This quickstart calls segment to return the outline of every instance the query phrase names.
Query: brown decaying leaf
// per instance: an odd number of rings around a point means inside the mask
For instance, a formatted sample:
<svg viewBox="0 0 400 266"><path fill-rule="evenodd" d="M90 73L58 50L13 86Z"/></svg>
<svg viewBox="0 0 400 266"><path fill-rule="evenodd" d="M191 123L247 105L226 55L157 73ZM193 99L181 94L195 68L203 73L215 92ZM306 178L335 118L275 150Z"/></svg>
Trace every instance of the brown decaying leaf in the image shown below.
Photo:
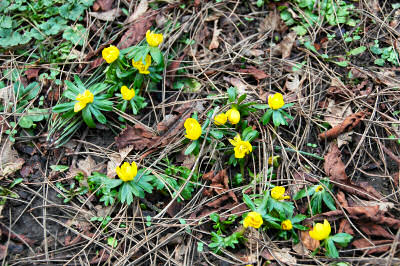
<svg viewBox="0 0 400 266"><path fill-rule="evenodd" d="M96 264L107 261L110 256L109 250L108 252L107 249L101 249L96 256L91 259L89 263L90 263L90 265Z"/></svg>
<svg viewBox="0 0 400 266"><path fill-rule="evenodd" d="M140 17L147 11L148 7L148 1L146 0L141 0L137 7L136 8L133 14L128 18L126 23L130 23L134 21Z"/></svg>
<svg viewBox="0 0 400 266"><path fill-rule="evenodd" d="M106 11L110 10L114 1L115 0L97 0L93 5L93 10L95 11L99 11L101 9L102 11Z"/></svg>
<svg viewBox="0 0 400 266"><path fill-rule="evenodd" d="M40 70L40 68L28 68L25 72L25 74L28 80L32 79L37 77Z"/></svg>
<svg viewBox="0 0 400 266"><path fill-rule="evenodd" d="M116 137L115 140L118 149L122 149L128 145L132 145L134 150L140 150L154 148L160 146L164 146L169 144L171 140L179 136L179 133L182 128L185 121L192 114L194 106L190 103L186 103L175 110L174 109L173 116L160 122L157 128L161 130L161 137L150 131L150 130L139 124L137 124L133 127L129 126ZM173 121L174 123L170 122Z"/></svg>
<svg viewBox="0 0 400 266"><path fill-rule="evenodd" d="M366 239L359 239L352 241L351 245L352 244L355 248L363 249L371 247L373 248L368 249L367 254L383 253L387 251L391 248L391 245L387 245L379 247L373 247L370 242ZM375 245L392 244L393 242L393 240L369 240Z"/></svg>
<svg viewBox="0 0 400 266"><path fill-rule="evenodd" d="M325 173L329 176L330 180L337 182L336 185L341 189L349 193L357 195L361 197L373 200L377 198L380 199L381 197L380 193L367 183L354 184L350 182L347 175L345 171L345 166L341 159L341 154L336 143L331 143L329 151L325 156L324 169Z"/></svg>
<svg viewBox="0 0 400 266"><path fill-rule="evenodd" d="M288 265L296 265L297 263L297 261L295 257L290 254L290 249L288 248L281 248L283 249L275 250L271 250L271 255L278 261L284 263Z"/></svg>
<svg viewBox="0 0 400 266"><path fill-rule="evenodd" d="M289 58L295 41L297 36L295 32L290 32L290 33L286 35L284 39L277 45L271 48L271 54L274 55L282 55L282 59L284 59Z"/></svg>
<svg viewBox="0 0 400 266"><path fill-rule="evenodd" d="M337 233L341 233L343 232L347 233L351 235L354 235L354 231L351 226L348 220L346 219L342 219L339 225L339 228Z"/></svg>
<svg viewBox="0 0 400 266"><path fill-rule="evenodd" d="M116 168L117 167L121 165L121 164L125 159L128 154L132 151L133 147L132 145L127 145L129 146L125 147L124 148L119 150L118 153L115 153L109 156L111 158L110 159L107 164L107 176L110 178L114 178L116 174L115 170Z"/></svg>
<svg viewBox="0 0 400 266"><path fill-rule="evenodd" d="M119 8L115 8L104 12L89 12L89 15L100 20L105 21L113 21L122 14L122 10Z"/></svg>
<svg viewBox="0 0 400 266"><path fill-rule="evenodd" d="M156 11L153 11L149 10L137 19L131 24L129 28L121 38L120 42L118 44L119 49L124 49L138 43L144 38L147 31L152 25L152 24L156 17Z"/></svg>
<svg viewBox="0 0 400 266"><path fill-rule="evenodd" d="M390 239L394 239L394 236L392 235L385 229L381 226L373 223L363 223L359 225L359 229L369 236L372 237L374 236L378 237L382 237Z"/></svg>
<svg viewBox="0 0 400 266"><path fill-rule="evenodd" d="M364 111L360 111L347 117L346 118L341 124L332 128L327 131L322 133L318 136L320 140L336 138L337 137L341 134L345 132L347 132L351 130L356 126L365 118L366 114Z"/></svg>
<svg viewBox="0 0 400 266"><path fill-rule="evenodd" d="M326 100L328 104L327 108L326 106L326 111L324 115L324 121L328 122L332 127L335 127L339 125L344 122L345 118L353 114L352 109L351 111L350 103L344 104L337 104L336 105L335 100L328 98Z"/></svg>
<svg viewBox="0 0 400 266"><path fill-rule="evenodd" d="M305 247L309 250L314 251L320 245L320 241L318 240L316 240L310 237L309 232L310 231L300 231L300 237L301 241Z"/></svg>
<svg viewBox="0 0 400 266"><path fill-rule="evenodd" d="M238 72L243 73L247 73L253 76L255 79L260 80L267 78L268 76L265 72L261 70L256 68L253 66L248 66L247 68L243 69L239 69Z"/></svg>
<svg viewBox="0 0 400 266"><path fill-rule="evenodd" d="M168 68L167 69L167 73L168 73L167 77L169 78L170 84L172 84L175 78L176 71L177 71L183 59L186 55L186 53L182 54L177 60L172 61Z"/></svg>
<svg viewBox="0 0 400 266"><path fill-rule="evenodd" d="M209 46L209 50L211 50L215 49L219 47L219 44L218 37L222 30L217 28L218 20L215 20L214 23L214 29L212 38L211 42Z"/></svg>
<svg viewBox="0 0 400 266"><path fill-rule="evenodd" d="M13 149L12 148L12 143L7 139L1 143L0 148L0 179L12 174L17 171L21 169L25 162L26 161L22 158L18 158L18 153Z"/></svg>
<svg viewBox="0 0 400 266"><path fill-rule="evenodd" d="M203 175L203 179L206 180L211 181L210 188L203 190L203 194L207 197L213 196L215 194L214 193L218 195L224 194L219 198L213 201L214 202L207 203L207 206L216 208L220 206L224 201L230 198L237 204L238 200L234 192L229 189L229 178L227 174L226 169L224 169L215 174L214 175L214 171L209 172ZM225 194L224 193L228 191L228 192L229 193Z"/></svg>
<svg viewBox="0 0 400 266"><path fill-rule="evenodd" d="M278 13L276 9L272 10L274 11L269 12L269 13L260 24L258 31L262 34L268 32L272 33L272 32L277 30L280 25L285 24L281 22L279 11Z"/></svg>

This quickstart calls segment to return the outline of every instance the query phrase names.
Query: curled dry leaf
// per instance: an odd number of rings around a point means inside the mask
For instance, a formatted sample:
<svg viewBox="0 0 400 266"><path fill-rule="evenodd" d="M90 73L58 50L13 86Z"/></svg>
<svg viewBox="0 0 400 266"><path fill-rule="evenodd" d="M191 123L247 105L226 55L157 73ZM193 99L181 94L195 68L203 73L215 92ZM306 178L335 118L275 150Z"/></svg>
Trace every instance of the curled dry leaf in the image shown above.
<svg viewBox="0 0 400 266"><path fill-rule="evenodd" d="M243 69L239 69L238 72L243 73L247 73L253 76L255 79L260 80L267 78L268 76L265 72L261 70L256 68L253 66L248 66L247 68Z"/></svg>
<svg viewBox="0 0 400 266"><path fill-rule="evenodd" d="M234 192L229 189L229 178L227 174L226 169L224 169L215 174L214 175L214 171L209 172L205 174L201 177L205 180L211 181L210 188L206 189L203 191L203 195L209 197L214 195L214 193L218 195L224 194L220 198L212 202L207 204L207 206L217 207L217 206L230 197L233 201L237 203L239 201L234 193ZM227 196L225 193L228 191L228 192ZM222 201L221 198L225 198ZM218 204L214 203L218 201Z"/></svg>
<svg viewBox="0 0 400 266"><path fill-rule="evenodd" d="M114 1L115 0L97 0L93 5L93 10L96 11L100 10L101 9L102 11L106 11L110 10Z"/></svg>
<svg viewBox="0 0 400 266"><path fill-rule="evenodd" d="M356 126L365 118L367 112L361 111L346 117L346 118L342 123L323 133L319 134L319 138L320 140L336 138L337 137L342 133L350 131Z"/></svg>
<svg viewBox="0 0 400 266"><path fill-rule="evenodd" d="M28 68L25 72L25 74L28 80L35 78L38 76L40 69L41 68L35 68L31 67L33 68Z"/></svg>
<svg viewBox="0 0 400 266"><path fill-rule="evenodd" d="M134 150L142 150L147 148L151 148L151 147L156 145L161 137L157 136L147 128L140 124L137 124L133 126L129 126L118 135L115 139L116 144L119 150L120 150L129 145L132 145Z"/></svg>
<svg viewBox="0 0 400 266"><path fill-rule="evenodd" d="M147 11L148 7L148 1L146 0L141 0L137 7L136 8L133 14L128 18L126 23L130 23L134 21L140 17Z"/></svg>
<svg viewBox="0 0 400 266"><path fill-rule="evenodd" d="M279 27L284 24L281 21L279 12L275 9L270 12L269 13L260 24L258 31L262 34L269 32L271 33L280 29L277 27Z"/></svg>
<svg viewBox="0 0 400 266"><path fill-rule="evenodd" d="M363 253L367 247L368 249L367 254L383 253L389 250L390 250L392 243L393 245L393 240L370 240L374 245L379 247L375 247L366 239L359 239L352 241L352 243L351 243L354 247L359 249L363 249ZM385 245L383 246L378 246L380 245Z"/></svg>
<svg viewBox="0 0 400 266"><path fill-rule="evenodd" d="M347 104L336 104L334 100L332 99L327 98L328 105L326 110L326 114L324 116L324 120L329 123L332 127L335 127L341 124L345 119L347 117L353 114L349 103Z"/></svg>
<svg viewBox="0 0 400 266"><path fill-rule="evenodd" d="M278 261L284 263L288 265L296 265L297 263L297 261L295 257L290 254L290 249L288 248L283 248L279 250L271 250L271 255Z"/></svg>
<svg viewBox="0 0 400 266"><path fill-rule="evenodd" d="M290 33L286 35L282 41L277 45L271 48L271 54L274 55L282 55L282 59L284 59L289 58L295 41L297 36L295 32L290 32Z"/></svg>
<svg viewBox="0 0 400 266"><path fill-rule="evenodd" d="M89 15L103 21L113 21L122 14L122 10L119 8L115 8L104 12L89 12Z"/></svg>
<svg viewBox="0 0 400 266"><path fill-rule="evenodd" d="M141 16L134 21L129 27L129 28L121 38L120 43L119 41L118 46L120 49L124 49L140 42L144 38L147 31L152 25L152 24L156 17L156 11L152 11L150 10L146 12Z"/></svg>
<svg viewBox="0 0 400 266"><path fill-rule="evenodd" d="M316 240L310 237L309 232L310 231L300 231L300 236L301 242L308 250L313 251L320 245L320 241L318 240Z"/></svg>
<svg viewBox="0 0 400 266"><path fill-rule="evenodd" d="M214 29L212 38L211 42L209 46L209 50L211 50L215 49L219 47L219 44L218 37L222 30L217 28L218 20L215 20L214 23Z"/></svg>
<svg viewBox="0 0 400 266"><path fill-rule="evenodd" d="M24 158L19 158L18 155L17 151L15 151L12 147L12 143L7 139L6 139L1 143L0 148L0 179L12 174L21 169L25 162Z"/></svg>

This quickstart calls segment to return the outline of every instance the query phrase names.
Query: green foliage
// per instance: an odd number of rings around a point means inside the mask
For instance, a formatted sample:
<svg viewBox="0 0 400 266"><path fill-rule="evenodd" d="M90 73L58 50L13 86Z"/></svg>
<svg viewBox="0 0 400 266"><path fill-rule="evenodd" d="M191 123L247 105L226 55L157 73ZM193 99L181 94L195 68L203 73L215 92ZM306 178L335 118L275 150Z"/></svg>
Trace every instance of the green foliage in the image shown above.
<svg viewBox="0 0 400 266"><path fill-rule="evenodd" d="M290 104L286 104L279 109L275 110L271 109L268 105L268 109L264 114L261 119L261 121L264 125L268 124L271 120L272 119L274 126L279 127L277 126L284 125L288 125L287 121L286 121L285 117L289 118L291 120L294 118L282 109L284 109L288 108L294 105L294 103L288 103Z"/></svg>
<svg viewBox="0 0 400 266"><path fill-rule="evenodd" d="M330 183L328 179L322 179L321 181L321 185L316 185L300 190L293 198L294 200L298 200L305 197L309 197L312 196L310 202L312 213L314 215L320 213L322 213L322 202L331 210L336 210L335 203L335 202L332 196L331 197L332 189L333 185L331 184ZM322 186L322 190L318 192L316 188L321 188Z"/></svg>
<svg viewBox="0 0 400 266"><path fill-rule="evenodd" d="M107 84L101 83L97 83L87 88L86 87L79 78L76 74L74 77L75 82L65 81L65 83L67 86L67 90L63 93L63 97L73 101L72 102L60 103L53 107L53 113L64 113L63 117L67 118L79 114L74 112L74 106L76 102L76 98L78 94L83 94L86 89L93 93L94 98L92 103L88 103L84 109L80 112L84 122L90 127L94 127L96 126L94 122L93 115L99 123L105 124L107 121L106 117L103 115L101 111L111 111L113 102L109 101L110 95L106 94L101 94L108 88Z"/></svg>
<svg viewBox="0 0 400 266"><path fill-rule="evenodd" d="M97 222L101 222L101 227L104 229L109 224L112 219L110 216L100 217L95 216L91 218L90 221L94 222L99 221Z"/></svg>
<svg viewBox="0 0 400 266"><path fill-rule="evenodd" d="M89 187L81 186L76 187L76 185L74 181L72 181L69 186L69 189L65 188L65 187L61 182L57 182L56 185L56 186L62 193L63 194L58 194L56 195L60 198L64 198L63 202L66 203L70 202L72 199L79 195L83 195L87 193L89 191L88 188ZM81 203L83 203L82 200Z"/></svg>
<svg viewBox="0 0 400 266"><path fill-rule="evenodd" d="M376 55L381 57L375 59L374 63L379 66L384 66L385 62L389 62L396 66L399 66L399 56L395 49L391 46L383 48L379 48L379 41L377 40L376 39L374 45L370 47L371 52Z"/></svg>
<svg viewBox="0 0 400 266"><path fill-rule="evenodd" d="M335 242L341 246L341 247L345 247L349 244L353 237L349 234L345 233L338 233L338 234L331 236L324 240L325 241L321 244L326 247L326 255L331 258L339 258L339 254L335 245Z"/></svg>
<svg viewBox="0 0 400 266"><path fill-rule="evenodd" d="M181 187L185 184L190 175L191 170L185 167L181 166L176 166L171 163L167 158L166 160L167 164L167 168L165 171L165 175L163 175L163 181L157 178L154 179L154 185L156 189L161 190L166 190L171 189L174 191L171 196L175 197L177 191L179 191ZM188 200L192 198L192 194L198 186L198 180L200 179L201 175L196 172L192 174L190 181L186 184L177 200L179 202L183 200Z"/></svg>
<svg viewBox="0 0 400 266"><path fill-rule="evenodd" d="M238 243L239 245L239 241L243 239L241 232L237 232L227 237L225 237L221 236L214 232L211 232L212 237L211 240L212 241L208 246L213 252L219 254L221 253L221 249L225 249L229 247L231 248L235 248Z"/></svg>
<svg viewBox="0 0 400 266"><path fill-rule="evenodd" d="M234 223L237 217L236 215L229 216L227 220L221 221L220 217L218 213L213 213L210 215L210 219L216 224L212 226L214 227L213 228L218 231L217 232L218 235L222 235L222 234L227 232L226 226L231 224Z"/></svg>
<svg viewBox="0 0 400 266"><path fill-rule="evenodd" d="M14 1L6 0L2 0L0 6L0 47L8 48L14 46L28 44L32 39L37 43L49 37L56 36L64 31L68 32L62 37L75 44L82 45L83 43L77 39L75 30L79 28L79 32L82 32L82 25L77 24L77 27L67 27L67 23L73 22L77 20L82 20L84 12L93 4L94 0L75 0L71 1L43 0L36 1L30 0L18 0ZM71 31L75 31L75 38Z"/></svg>

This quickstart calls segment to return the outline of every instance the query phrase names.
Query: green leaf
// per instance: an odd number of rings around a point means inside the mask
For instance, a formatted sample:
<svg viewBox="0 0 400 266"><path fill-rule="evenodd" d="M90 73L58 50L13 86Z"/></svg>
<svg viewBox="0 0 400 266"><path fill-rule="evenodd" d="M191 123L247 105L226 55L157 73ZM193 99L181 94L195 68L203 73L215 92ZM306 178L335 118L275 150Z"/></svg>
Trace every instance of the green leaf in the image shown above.
<svg viewBox="0 0 400 266"><path fill-rule="evenodd" d="M306 34L307 34L307 29L304 27L300 25L299 25L297 26L296 26L292 28L296 33L297 35L302 36Z"/></svg>
<svg viewBox="0 0 400 266"><path fill-rule="evenodd" d="M336 210L334 199L332 197L329 193L329 192L326 191L322 193L322 197L324 202L329 209L332 210Z"/></svg>
<svg viewBox="0 0 400 266"><path fill-rule="evenodd" d="M302 214L299 214L297 215L291 219L291 221L293 224L298 223L302 221L307 218L307 216Z"/></svg>
<svg viewBox="0 0 400 266"><path fill-rule="evenodd" d="M199 241L197 243L197 252L203 252L204 248L204 243Z"/></svg>
<svg viewBox="0 0 400 266"><path fill-rule="evenodd" d="M28 101L34 98L38 95L40 91L40 87L39 83L35 82L31 82L24 90L24 94L27 93L26 97L25 95L25 100L29 100Z"/></svg>
<svg viewBox="0 0 400 266"><path fill-rule="evenodd" d="M330 237L329 239L333 240L335 242L339 243L341 246L346 247L350 242L353 238L354 237L349 234L345 233L339 233L335 235Z"/></svg>
<svg viewBox="0 0 400 266"><path fill-rule="evenodd" d="M270 106L267 104L253 104L252 107L257 109L262 110L266 109Z"/></svg>
<svg viewBox="0 0 400 266"><path fill-rule="evenodd" d="M216 130L211 130L210 133L210 135L214 137L216 139L220 139L224 137L222 136L224 136L222 131Z"/></svg>
<svg viewBox="0 0 400 266"><path fill-rule="evenodd" d="M384 66L385 62L385 60L380 58L374 60L374 64L381 66Z"/></svg>
<svg viewBox="0 0 400 266"><path fill-rule="evenodd" d="M239 104L245 100L247 96L246 94L242 94L238 99L237 104Z"/></svg>
<svg viewBox="0 0 400 266"><path fill-rule="evenodd" d="M76 103L70 102L66 103L57 104L57 105L53 107L52 112L56 113L60 113L72 110L74 109L74 104Z"/></svg>
<svg viewBox="0 0 400 266"><path fill-rule="evenodd" d="M77 25L68 26L65 30L63 34L63 38L73 43L81 46L83 45L86 38L86 29L83 25L79 24L75 24Z"/></svg>
<svg viewBox="0 0 400 266"><path fill-rule="evenodd" d="M268 124L271 119L273 112L273 110L272 109L268 109L265 113L261 119L261 120L264 125Z"/></svg>
<svg viewBox="0 0 400 266"><path fill-rule="evenodd" d="M235 87L229 87L227 91L228 93L228 98L229 102L233 102L235 101L237 96L237 92Z"/></svg>
<svg viewBox="0 0 400 266"><path fill-rule="evenodd" d="M246 205L253 211L256 211L256 207L254 203L247 194L243 194L243 200Z"/></svg>
<svg viewBox="0 0 400 266"><path fill-rule="evenodd" d="M152 58L153 58L157 65L159 65L163 63L163 56L159 48L157 47L150 47L150 53Z"/></svg>
<svg viewBox="0 0 400 266"><path fill-rule="evenodd" d="M125 204L130 205L133 201L133 193L132 188L129 184L128 182L124 182L122 186L120 188L119 194L120 200L122 204L127 203Z"/></svg>
<svg viewBox="0 0 400 266"><path fill-rule="evenodd" d="M327 249L326 255L331 258L338 258L339 256L339 254L333 241L330 236L326 241L326 251Z"/></svg>
<svg viewBox="0 0 400 266"><path fill-rule="evenodd" d="M190 154L194 151L197 146L197 141L193 141L187 148L184 153L186 155Z"/></svg>
<svg viewBox="0 0 400 266"><path fill-rule="evenodd" d="M117 247L118 243L118 241L113 237L108 237L107 240L107 244L112 247L115 248Z"/></svg>
<svg viewBox="0 0 400 266"><path fill-rule="evenodd" d="M106 124L107 120L105 116L98 110L96 109L94 105L90 105L87 107L89 107L91 112L97 120L98 121L103 124Z"/></svg>
<svg viewBox="0 0 400 266"><path fill-rule="evenodd" d="M342 67L347 67L349 63L349 61L337 61L339 62L334 61L332 62Z"/></svg>
<svg viewBox="0 0 400 266"><path fill-rule="evenodd" d="M244 141L248 141L250 142L254 140L254 139L258 137L259 133L258 131L254 130L253 130L247 134L243 138Z"/></svg>
<svg viewBox="0 0 400 266"><path fill-rule="evenodd" d="M20 118L19 123L18 123L20 127L25 128L27 129L32 127L33 125L33 120L26 116L24 116Z"/></svg>
<svg viewBox="0 0 400 266"><path fill-rule="evenodd" d="M308 190L304 189L300 190L293 198L293 200L298 200L302 198L307 196L311 196L315 191L314 189L310 188L306 189Z"/></svg>
<svg viewBox="0 0 400 266"><path fill-rule="evenodd" d="M360 46L360 47L350 50L349 55L351 56L358 55L362 53L366 50L366 47L364 46Z"/></svg>
<svg viewBox="0 0 400 266"><path fill-rule="evenodd" d="M87 126L91 128L95 128L96 126L96 125L93 120L92 115L89 108L88 107L87 105L82 111L82 116L84 121L87 125Z"/></svg>
<svg viewBox="0 0 400 266"><path fill-rule="evenodd" d="M53 171L62 172L63 172L69 169L69 166L63 165L51 165L50 167Z"/></svg>

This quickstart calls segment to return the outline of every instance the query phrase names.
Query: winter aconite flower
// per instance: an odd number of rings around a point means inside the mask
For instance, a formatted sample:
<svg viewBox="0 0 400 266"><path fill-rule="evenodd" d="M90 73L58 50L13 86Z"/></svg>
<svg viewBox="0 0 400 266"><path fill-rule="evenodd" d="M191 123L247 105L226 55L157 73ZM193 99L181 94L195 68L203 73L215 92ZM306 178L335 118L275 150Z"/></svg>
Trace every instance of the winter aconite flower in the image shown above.
<svg viewBox="0 0 400 266"><path fill-rule="evenodd" d="M321 223L316 223L311 231L309 231L309 235L312 236L310 237L316 240L323 240L328 238L331 232L331 227L328 221L325 219L323 224Z"/></svg>
<svg viewBox="0 0 400 266"><path fill-rule="evenodd" d="M319 185L315 188L315 192L320 192L324 190L324 188L320 185Z"/></svg>
<svg viewBox="0 0 400 266"><path fill-rule="evenodd" d="M281 224L281 229L287 231L291 230L293 227L292 222L289 220L284 220Z"/></svg>
<svg viewBox="0 0 400 266"><path fill-rule="evenodd" d="M150 46L154 47L158 47L163 41L163 34L157 34L149 30L146 33L146 40Z"/></svg>
<svg viewBox="0 0 400 266"><path fill-rule="evenodd" d="M76 100L78 101L74 106L74 112L78 112L85 108L88 103L92 103L94 99L94 95L89 90L85 90L83 94L80 94L80 93L76 96Z"/></svg>
<svg viewBox="0 0 400 266"><path fill-rule="evenodd" d="M185 130L186 128L186 133L185 137L192 140L196 140L201 136L202 130L200 125L196 119L192 118L187 118L184 124Z"/></svg>
<svg viewBox="0 0 400 266"><path fill-rule="evenodd" d="M235 158L244 158L245 155L251 152L252 152L252 146L249 141L243 141L240 136L239 134L232 140L233 139L229 139L229 142L234 146Z"/></svg>
<svg viewBox="0 0 400 266"><path fill-rule="evenodd" d="M135 91L134 89L130 89L126 86L122 86L121 89L122 98L125 100L130 101L135 95Z"/></svg>
<svg viewBox="0 0 400 266"><path fill-rule="evenodd" d="M121 167L117 166L115 170L118 176L121 180L125 182L133 180L137 174L137 166L135 162L132 162L130 165L128 162L124 162Z"/></svg>
<svg viewBox="0 0 400 266"><path fill-rule="evenodd" d="M261 215L257 212L249 212L245 218L243 222L243 224L245 228L249 227L253 227L253 228L257 229L263 224L263 220Z"/></svg>
<svg viewBox="0 0 400 266"><path fill-rule="evenodd" d="M269 95L268 98L268 105L269 105L271 109L276 110L281 108L285 104L283 99L283 95L280 93L276 93L273 95Z"/></svg>
<svg viewBox="0 0 400 266"><path fill-rule="evenodd" d="M141 58L139 61L134 61L134 59L132 59L132 64L134 68L138 69L138 70L140 74L149 74L148 68L150 67L151 63L151 57L150 55L146 55L145 59L145 63L144 65Z"/></svg>
<svg viewBox="0 0 400 266"><path fill-rule="evenodd" d="M276 200L279 200L290 199L290 196L284 196L285 192L285 188L281 186L275 186L271 191L271 197Z"/></svg>
<svg viewBox="0 0 400 266"><path fill-rule="evenodd" d="M227 118L231 124L235 124L239 123L240 119L240 112L235 108L231 108L233 109L230 109L226 112Z"/></svg>
<svg viewBox="0 0 400 266"><path fill-rule="evenodd" d="M110 45L112 46L103 49L102 52L102 56L105 61L109 64L115 61L119 56L120 51L119 50L116 46L114 46Z"/></svg>
<svg viewBox="0 0 400 266"><path fill-rule="evenodd" d="M217 114L219 115L215 116L214 121L215 119L214 124L217 125L224 125L227 121L227 115L224 113L220 113L222 114Z"/></svg>

